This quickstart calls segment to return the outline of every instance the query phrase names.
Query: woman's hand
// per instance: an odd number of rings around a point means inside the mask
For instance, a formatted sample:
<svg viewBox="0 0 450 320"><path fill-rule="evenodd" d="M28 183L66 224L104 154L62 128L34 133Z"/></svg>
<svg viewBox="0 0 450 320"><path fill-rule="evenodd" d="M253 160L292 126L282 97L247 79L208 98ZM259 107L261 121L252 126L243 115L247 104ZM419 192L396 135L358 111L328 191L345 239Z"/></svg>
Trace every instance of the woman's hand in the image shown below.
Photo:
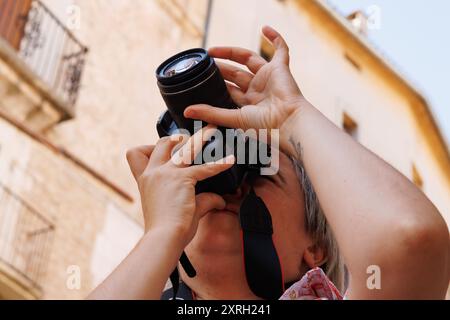
<svg viewBox="0 0 450 320"><path fill-rule="evenodd" d="M195 194L195 186L197 182L216 175L232 166L234 161L233 157L223 159L215 163L191 166L192 161L198 153L202 151L203 144L214 131L213 127L207 126L189 139L184 136L174 136L161 139L156 145L137 148L128 152L127 157L131 170L138 184L142 202L146 233L150 230L163 230L168 233L175 233L183 249L191 241L196 232L199 220L208 212L214 209L223 209L226 204L222 197L216 194L210 193ZM175 148L180 146L181 137L185 143L174 153Z"/></svg>
<svg viewBox="0 0 450 320"><path fill-rule="evenodd" d="M263 27L263 33L274 46L276 50L270 63L260 56L247 49L231 47L219 47L210 49L209 53L212 57L230 60L246 66L250 72L244 70L238 67L219 62L217 64L224 78L228 81L227 86L234 101L243 107L236 110L217 108L205 105L195 105L186 109L185 116L191 118L226 127L239 128L246 130L250 128L257 129L281 129L281 148L285 150L289 148L287 134L283 135L287 120L298 112L305 101L289 69L289 49L285 41L279 33L270 27Z"/></svg>
<svg viewBox="0 0 450 320"><path fill-rule="evenodd" d="M90 294L88 299L160 299L165 283L177 264L182 251L195 235L199 219L209 211L215 209L222 209L225 205L224 200L218 195L207 193L195 195L195 183L215 175L231 167L234 161L233 156L212 164L190 166L195 156L202 150L203 144L214 131L213 127L209 126L198 132L188 140L185 136L177 136L187 142L182 146L174 136L161 139L155 146L146 146L131 150L126 154L132 172L138 183L141 196L145 222L145 234L136 246L114 271ZM175 153L174 150L177 146L181 146Z"/></svg>

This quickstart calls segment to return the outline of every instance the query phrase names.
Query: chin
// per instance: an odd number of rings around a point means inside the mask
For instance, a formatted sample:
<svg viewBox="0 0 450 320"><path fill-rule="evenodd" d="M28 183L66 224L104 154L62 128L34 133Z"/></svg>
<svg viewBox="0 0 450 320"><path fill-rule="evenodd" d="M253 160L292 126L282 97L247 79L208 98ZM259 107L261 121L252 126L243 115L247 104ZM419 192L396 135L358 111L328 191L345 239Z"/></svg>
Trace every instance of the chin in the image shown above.
<svg viewBox="0 0 450 320"><path fill-rule="evenodd" d="M187 251L194 252L197 254L218 255L227 254L241 254L242 249L241 236L241 232L238 215L230 211L212 211L202 218L199 224L196 235L187 248Z"/></svg>

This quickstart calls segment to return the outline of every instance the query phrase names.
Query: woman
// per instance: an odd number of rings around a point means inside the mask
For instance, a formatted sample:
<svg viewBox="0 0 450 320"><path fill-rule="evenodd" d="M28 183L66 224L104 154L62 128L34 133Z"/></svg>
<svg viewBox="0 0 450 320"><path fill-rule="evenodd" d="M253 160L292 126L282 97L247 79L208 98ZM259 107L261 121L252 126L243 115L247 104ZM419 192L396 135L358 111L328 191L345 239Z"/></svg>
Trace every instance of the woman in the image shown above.
<svg viewBox="0 0 450 320"><path fill-rule="evenodd" d="M182 273L182 279L198 299L256 299L247 284L243 264L237 212L242 201L252 187L270 211L273 219L273 242L277 248L286 282L294 282L310 275L309 270L322 266L336 286L342 290L342 255L349 273L348 286L344 296L349 299L437 299L444 298L448 283L448 229L439 212L420 190L396 170L341 131L304 98L289 70L289 49L283 38L273 28L265 27L263 33L277 50L270 63L251 51L240 48L213 48L208 52L215 58L231 60L247 67L249 71L221 62L219 66L233 99L243 107L235 111L203 105L192 106L185 110L185 116L221 126L246 129L279 129L281 155L279 173L274 177L259 178L251 184L244 184L236 194L222 197L207 193L195 196L194 185L229 168L235 159L229 158L224 162L199 166L181 165L170 158L199 153L195 140L201 140L204 132L199 132L171 156L178 142L166 138L159 141L156 146L142 147L128 152L128 161L139 186L145 220L145 235L133 251L91 295L92 299L159 299L169 276L184 249L197 270L197 277L191 279ZM368 270L374 266L380 271L381 281L375 289L368 285Z"/></svg>

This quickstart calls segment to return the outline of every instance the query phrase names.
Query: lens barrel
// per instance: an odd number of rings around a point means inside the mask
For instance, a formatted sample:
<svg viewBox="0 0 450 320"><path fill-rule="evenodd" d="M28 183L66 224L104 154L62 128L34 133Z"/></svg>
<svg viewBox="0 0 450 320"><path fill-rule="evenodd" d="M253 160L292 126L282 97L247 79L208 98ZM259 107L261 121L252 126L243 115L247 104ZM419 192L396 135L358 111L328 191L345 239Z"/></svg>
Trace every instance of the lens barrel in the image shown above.
<svg viewBox="0 0 450 320"><path fill-rule="evenodd" d="M196 104L208 104L216 107L227 108L237 108L237 106L232 100L229 94L224 80L214 61L207 53L204 49L191 49L180 53L163 62L156 72L158 83L158 87L171 115L178 127L189 130L192 135L194 132L193 119L186 119L183 115L184 111L188 106Z"/></svg>

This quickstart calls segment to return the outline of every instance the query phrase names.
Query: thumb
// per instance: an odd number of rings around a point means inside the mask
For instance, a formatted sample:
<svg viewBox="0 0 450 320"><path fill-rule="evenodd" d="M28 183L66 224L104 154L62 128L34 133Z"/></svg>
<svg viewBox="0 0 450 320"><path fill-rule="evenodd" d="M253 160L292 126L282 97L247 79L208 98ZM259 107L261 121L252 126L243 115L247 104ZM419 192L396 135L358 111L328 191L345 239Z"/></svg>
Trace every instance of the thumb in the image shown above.
<svg viewBox="0 0 450 320"><path fill-rule="evenodd" d="M195 211L196 219L200 220L203 216L204 216L210 211L215 209L220 210L225 208L226 204L225 200L220 196L218 194L210 193L202 193L196 196L196 209Z"/></svg>
<svg viewBox="0 0 450 320"><path fill-rule="evenodd" d="M280 60L283 64L289 65L289 48L285 40L284 39L276 30L269 26L265 26L262 31L263 31L264 36L266 36L268 40L272 43L275 48L275 54L272 60L272 61L276 60Z"/></svg>

